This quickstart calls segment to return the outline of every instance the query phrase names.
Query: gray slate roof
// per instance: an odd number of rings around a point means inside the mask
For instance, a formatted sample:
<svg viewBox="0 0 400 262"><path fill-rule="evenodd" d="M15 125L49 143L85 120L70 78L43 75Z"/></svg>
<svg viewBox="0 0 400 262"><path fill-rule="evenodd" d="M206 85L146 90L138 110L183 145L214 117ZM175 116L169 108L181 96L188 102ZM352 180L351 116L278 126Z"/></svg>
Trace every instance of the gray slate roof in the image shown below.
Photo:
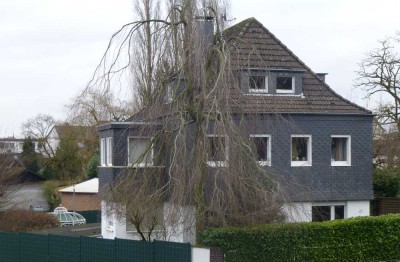
<svg viewBox="0 0 400 262"><path fill-rule="evenodd" d="M254 18L249 18L229 28L225 32L225 37L231 45L231 64L234 69L253 68L283 69L298 70L305 70L303 77L303 97L299 96L289 96L275 95L265 96L245 95L238 89L232 92L230 99L233 111L249 113L328 113L351 114L371 114L371 112L345 99L333 91L328 85L318 78L314 72L309 68L278 39L259 22Z"/></svg>

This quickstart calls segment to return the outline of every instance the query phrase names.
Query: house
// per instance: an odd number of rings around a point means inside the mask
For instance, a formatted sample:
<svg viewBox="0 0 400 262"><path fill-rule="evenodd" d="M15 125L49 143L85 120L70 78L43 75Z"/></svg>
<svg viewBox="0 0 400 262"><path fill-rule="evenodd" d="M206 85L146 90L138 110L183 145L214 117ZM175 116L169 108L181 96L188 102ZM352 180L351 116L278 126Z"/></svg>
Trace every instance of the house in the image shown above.
<svg viewBox="0 0 400 262"><path fill-rule="evenodd" d="M21 138L9 137L5 137L7 138L0 138L0 154L18 154L22 153L23 149L23 146L25 139ZM34 144L34 148L37 153L41 152L40 151L38 142L33 140L32 143Z"/></svg>
<svg viewBox="0 0 400 262"><path fill-rule="evenodd" d="M372 124L373 116L371 112L345 99L333 91L324 81L325 74L316 74L259 22L255 18L250 18L224 31L225 41L231 45L230 64L236 77L232 83L226 98L229 112L243 129L255 149L259 165L273 174L281 186L285 190L290 201L282 205L287 221L319 221L341 219L359 216L368 216L370 212L370 201L373 197L372 186ZM154 175L169 173L167 151L163 162L154 162L156 158L152 145L152 136L166 124L163 119L168 113L170 93L166 99L165 107L154 117L149 120L137 115L127 122L111 122L98 127L100 138L101 164L99 168L99 185L101 189L114 182L123 171L133 167L142 170L152 168ZM227 167L235 156L228 155L229 137L215 131L214 124L205 139L210 145L207 160L207 170L215 170ZM104 238L131 238L126 221L107 211L108 202L102 201L102 234ZM185 235L184 230L179 231L171 240L184 242L193 241L193 236ZM215 115L216 123L220 115Z"/></svg>
<svg viewBox="0 0 400 262"><path fill-rule="evenodd" d="M92 143L93 138L97 139L96 133L94 128L90 126L74 126L67 124L59 124L53 126L49 132L46 137L46 141L43 147L42 151L43 155L50 157L54 156L55 152L59 145L62 138L68 139L72 139L76 140L80 148L84 148L87 143Z"/></svg>
<svg viewBox="0 0 400 262"><path fill-rule="evenodd" d="M98 193L98 178L94 178L89 180L88 180L81 183L58 190L61 194L61 205L69 210L78 211L83 211L100 210L100 199Z"/></svg>

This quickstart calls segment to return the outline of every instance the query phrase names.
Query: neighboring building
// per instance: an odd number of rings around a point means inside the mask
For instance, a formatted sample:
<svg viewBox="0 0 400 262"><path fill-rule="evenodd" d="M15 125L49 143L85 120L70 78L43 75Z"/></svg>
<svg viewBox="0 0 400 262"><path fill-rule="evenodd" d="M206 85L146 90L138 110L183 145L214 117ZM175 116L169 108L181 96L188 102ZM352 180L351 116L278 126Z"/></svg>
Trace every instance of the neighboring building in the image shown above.
<svg viewBox="0 0 400 262"><path fill-rule="evenodd" d="M297 57L256 19L250 18L226 30L225 37L236 49L230 54L231 62L237 75L237 88L232 88L230 105L233 114L240 113L249 138L254 142L261 165L266 169L278 175L278 180L285 188L292 203L284 206L288 221L320 221L370 215L370 201L373 197L372 186L372 124L373 116L371 112L345 99L334 92L324 81L325 74L316 74ZM99 182L100 188L114 181L120 172L131 165L132 159L144 154L143 160L148 166L152 164L152 152L145 153L143 149L150 140L153 133L138 133L138 128L146 124L156 130L162 121L157 124L152 122L136 121L134 116L130 122L113 122L99 126L101 159L99 170ZM103 238L129 238L126 223L105 211L107 203L103 202L102 227ZM171 240L178 241L192 241L182 235ZM163 167L153 166L154 170L165 173ZM230 162L226 156L219 156L225 164ZM217 134L209 134L210 140L219 138ZM209 168L213 167L216 161L209 161ZM259 121L256 125L253 120L256 116Z"/></svg>
<svg viewBox="0 0 400 262"><path fill-rule="evenodd" d="M62 125L54 125L46 137L46 142L44 145L43 154L46 156L53 156L57 149L62 138L68 138L75 139L80 147L83 148L85 147L87 143L92 143L94 138L98 139L94 127L88 126L73 126L66 124Z"/></svg>
<svg viewBox="0 0 400 262"><path fill-rule="evenodd" d="M21 138L9 137L5 138L0 138L0 154L18 154L22 153L23 149L23 146L25 139ZM39 143L33 139L32 143L34 143L34 148L37 153L40 153Z"/></svg>
<svg viewBox="0 0 400 262"><path fill-rule="evenodd" d="M83 211L100 210L100 199L98 193L98 178L94 178L89 180L88 180L81 183L58 190L61 194L61 205L69 210L78 211Z"/></svg>

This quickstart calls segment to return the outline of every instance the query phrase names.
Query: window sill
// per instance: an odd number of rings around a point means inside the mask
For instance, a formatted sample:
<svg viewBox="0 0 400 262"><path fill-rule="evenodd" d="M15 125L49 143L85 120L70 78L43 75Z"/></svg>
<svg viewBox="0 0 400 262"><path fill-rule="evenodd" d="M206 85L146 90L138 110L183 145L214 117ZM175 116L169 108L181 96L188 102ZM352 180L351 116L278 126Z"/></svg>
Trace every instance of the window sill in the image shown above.
<svg viewBox="0 0 400 262"><path fill-rule="evenodd" d="M351 166L351 163L350 163L346 161L331 161L331 166Z"/></svg>
<svg viewBox="0 0 400 262"><path fill-rule="evenodd" d="M268 93L268 90L266 89L249 89L249 93Z"/></svg>
<svg viewBox="0 0 400 262"><path fill-rule="evenodd" d="M310 162L306 161L292 161L291 164L292 167L305 167L312 166L312 164Z"/></svg>
<svg viewBox="0 0 400 262"><path fill-rule="evenodd" d="M271 162L269 161L257 161L257 163L261 166L271 166Z"/></svg>
<svg viewBox="0 0 400 262"><path fill-rule="evenodd" d="M207 161L207 165L211 167L226 167L228 166L227 161Z"/></svg>
<svg viewBox="0 0 400 262"><path fill-rule="evenodd" d="M293 90L276 90L276 93L279 94L293 94L296 92Z"/></svg>

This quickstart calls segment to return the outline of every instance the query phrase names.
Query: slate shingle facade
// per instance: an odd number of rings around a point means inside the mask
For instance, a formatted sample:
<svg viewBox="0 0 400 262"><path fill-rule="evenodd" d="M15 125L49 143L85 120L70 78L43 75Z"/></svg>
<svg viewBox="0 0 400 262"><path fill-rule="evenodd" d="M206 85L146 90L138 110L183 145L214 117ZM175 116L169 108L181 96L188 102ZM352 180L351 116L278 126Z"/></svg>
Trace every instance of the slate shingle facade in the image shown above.
<svg viewBox="0 0 400 262"><path fill-rule="evenodd" d="M345 99L336 93L256 19L250 18L226 30L224 36L230 46L230 56L233 70L237 75L237 81L231 85L230 92L225 98L230 106L230 112L238 121L245 117L247 134L262 134L271 136L271 165L266 167L272 173L285 189L292 202L307 203L310 207L315 204L320 205L324 203L349 205L346 217L354 216L357 212L367 216L369 212L368 201L373 198L372 187L372 124L373 116L371 112ZM99 168L100 187L112 181L127 164L127 137L135 133L137 122L107 124L99 127L100 137L113 137L113 162L115 167ZM291 135L310 135L312 156L310 166L291 166ZM331 161L331 144L333 135L348 136L351 140L351 164L347 166L332 166ZM263 93L249 93L249 75L253 69L264 73L268 83L268 90ZM276 81L279 76L292 76L295 88L293 93L276 93ZM153 120L174 110L166 105L159 116L154 116ZM354 211L350 209L350 200L361 204L361 209L357 203ZM130 121L143 120L139 114L130 119ZM302 220L311 220L310 213Z"/></svg>

